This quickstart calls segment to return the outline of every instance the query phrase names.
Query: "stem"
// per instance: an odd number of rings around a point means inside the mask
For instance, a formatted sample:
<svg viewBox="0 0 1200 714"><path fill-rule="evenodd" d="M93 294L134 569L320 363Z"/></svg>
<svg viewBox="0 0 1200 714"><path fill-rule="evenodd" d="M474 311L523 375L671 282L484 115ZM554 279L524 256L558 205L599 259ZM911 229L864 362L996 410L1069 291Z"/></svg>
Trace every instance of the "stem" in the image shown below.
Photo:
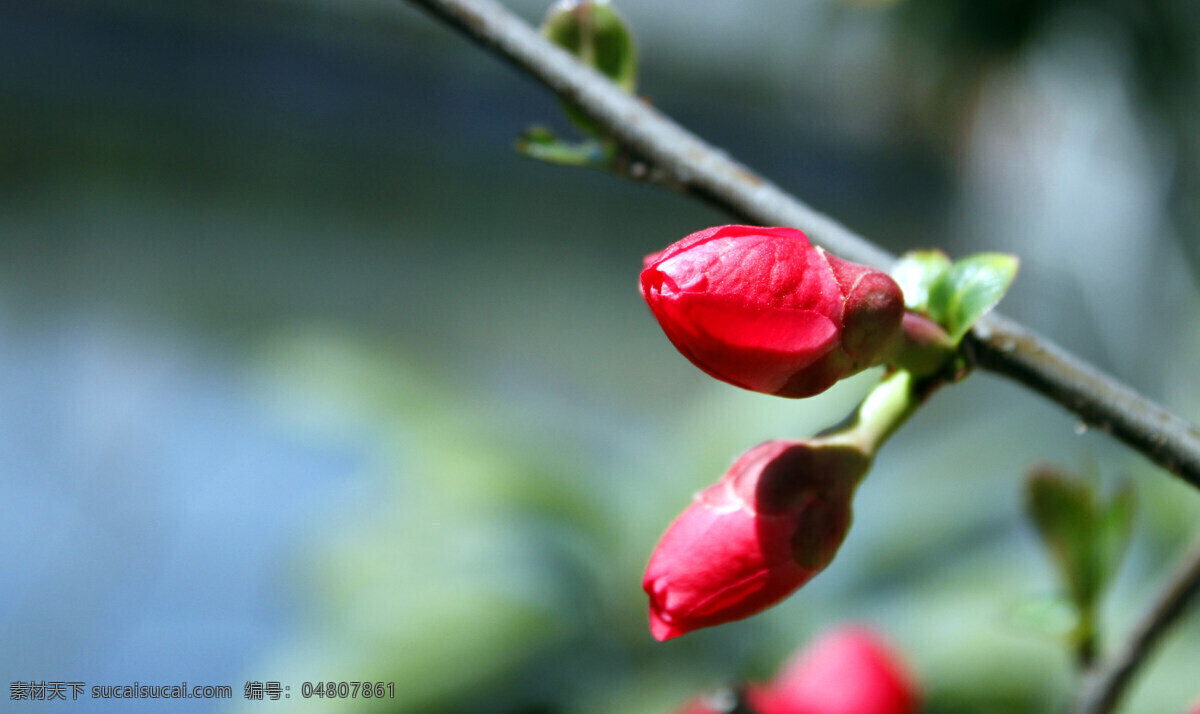
<svg viewBox="0 0 1200 714"><path fill-rule="evenodd" d="M919 382L907 371L897 370L880 382L864 399L848 423L822 437L824 442L852 445L873 456L887 439L913 414L924 400L922 392L918 388Z"/></svg>
<svg viewBox="0 0 1200 714"><path fill-rule="evenodd" d="M892 354L887 363L906 370L918 376L930 375L947 368L957 349L941 326L920 314L907 310L902 319L901 335L894 346Z"/></svg>
<svg viewBox="0 0 1200 714"><path fill-rule="evenodd" d="M1196 488L1200 488L1200 432L1195 425L1163 408L1042 336L998 314L993 313L984 317L967 337L967 347L979 366L1011 378L1044 395L1077 414L1086 424L1109 433Z"/></svg>
<svg viewBox="0 0 1200 714"><path fill-rule="evenodd" d="M623 145L684 190L726 211L738 220L763 225L793 226L804 231L814 242L849 260L882 268L892 265L894 257L830 218L819 213L688 132L639 99L628 94L539 35L535 30L492 0L409 0L533 77L581 109ZM1106 431L1200 490L1200 429L1027 329L996 314L985 317L967 338L967 346L979 366L1008 376L1076 413L1083 421Z"/></svg>
<svg viewBox="0 0 1200 714"><path fill-rule="evenodd" d="M1186 609L1190 601L1200 590L1200 544L1198 542L1161 591L1120 648L1089 675L1083 687L1075 709L1076 714L1106 714L1113 710L1135 674L1164 634Z"/></svg>
<svg viewBox="0 0 1200 714"><path fill-rule="evenodd" d="M1095 605L1088 605L1079 612L1080 619L1077 631L1077 638L1075 644L1075 653L1077 666L1080 672L1085 672L1094 666L1098 652L1098 639L1096 613Z"/></svg>

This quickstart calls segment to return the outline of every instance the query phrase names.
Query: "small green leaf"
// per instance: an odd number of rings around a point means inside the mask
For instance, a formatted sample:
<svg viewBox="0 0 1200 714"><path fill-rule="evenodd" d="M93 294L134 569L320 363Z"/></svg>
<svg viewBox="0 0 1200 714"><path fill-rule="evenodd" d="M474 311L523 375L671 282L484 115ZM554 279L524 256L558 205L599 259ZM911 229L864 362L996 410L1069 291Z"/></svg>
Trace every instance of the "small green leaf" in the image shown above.
<svg viewBox="0 0 1200 714"><path fill-rule="evenodd" d="M1095 517L1093 495L1089 487L1068 477L1063 473L1048 467L1043 467L1031 474L1028 483L1028 512L1050 552L1077 606L1082 610L1088 610L1095 601L1096 581L1091 552Z"/></svg>
<svg viewBox="0 0 1200 714"><path fill-rule="evenodd" d="M517 141L518 145L518 150L523 150L522 147L530 145L547 145L555 143L559 141L557 137L553 131L546 127L541 125L530 125L524 131Z"/></svg>
<svg viewBox="0 0 1200 714"><path fill-rule="evenodd" d="M636 88L637 61L636 47L628 24L607 1L591 0L558 0L549 10L540 30L545 37L573 54L611 79L628 93Z"/></svg>
<svg viewBox="0 0 1200 714"><path fill-rule="evenodd" d="M1084 616L1088 617L1118 571L1128 546L1132 531L1134 501L1132 488L1125 484L1107 501L1101 500L1090 483L1074 479L1050 467L1042 467L1031 473L1028 483L1028 508L1029 514L1050 551L1076 604Z"/></svg>
<svg viewBox="0 0 1200 714"><path fill-rule="evenodd" d="M1134 510L1133 490L1127 483L1123 485L1107 500L1101 499L1092 479L1076 479L1052 467L1041 467L1030 473L1027 482L1027 500L1028 512L1053 558L1077 614L1077 620L1068 637L1080 668L1091 667L1097 657L1100 634L1099 602L1118 572L1130 540Z"/></svg>
<svg viewBox="0 0 1200 714"><path fill-rule="evenodd" d="M636 46L628 24L606 0L558 0L549 9L541 28L542 34L549 40L570 52L583 62L602 73L627 92L633 92L636 86L637 68ZM604 134L596 124L575 106L563 101L564 111L573 124L588 136L603 138Z"/></svg>
<svg viewBox="0 0 1200 714"><path fill-rule="evenodd" d="M588 139L578 143L565 142L559 139L549 130L540 126L533 126L528 128L515 144L517 152L534 159L561 165L593 167L607 166L610 156L610 149L604 144L593 139Z"/></svg>
<svg viewBox="0 0 1200 714"><path fill-rule="evenodd" d="M973 324L996 305L1008 290L1017 272L1018 260L1015 256L997 253L982 253L957 261L943 271L929 287L928 300L928 310L931 317L945 328L956 343L963 337Z"/></svg>
<svg viewBox="0 0 1200 714"><path fill-rule="evenodd" d="M911 251L903 255L892 269L892 276L903 291L906 307L917 312L927 312L930 285L952 264L944 252L936 250Z"/></svg>
<svg viewBox="0 0 1200 714"><path fill-rule="evenodd" d="M1113 579L1120 567L1128 548L1131 539L1135 508L1134 492L1132 486L1126 482L1120 486L1107 503L1098 506L1095 550L1100 583L1102 588Z"/></svg>

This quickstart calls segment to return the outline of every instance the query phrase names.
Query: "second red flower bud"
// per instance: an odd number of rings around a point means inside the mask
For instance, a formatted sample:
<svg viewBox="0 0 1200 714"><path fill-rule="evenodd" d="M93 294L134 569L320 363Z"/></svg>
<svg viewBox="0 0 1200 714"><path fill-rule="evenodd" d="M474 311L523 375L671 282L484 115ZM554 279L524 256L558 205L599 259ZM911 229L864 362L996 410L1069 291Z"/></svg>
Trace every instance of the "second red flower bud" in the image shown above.
<svg viewBox="0 0 1200 714"><path fill-rule="evenodd" d="M667 530L651 558L642 584L650 599L650 625L652 636L661 641L697 629L742 619L780 602L830 563L850 527L852 494L870 466L870 456L857 447L816 441L768 441L743 454L716 484L703 491Z"/></svg>

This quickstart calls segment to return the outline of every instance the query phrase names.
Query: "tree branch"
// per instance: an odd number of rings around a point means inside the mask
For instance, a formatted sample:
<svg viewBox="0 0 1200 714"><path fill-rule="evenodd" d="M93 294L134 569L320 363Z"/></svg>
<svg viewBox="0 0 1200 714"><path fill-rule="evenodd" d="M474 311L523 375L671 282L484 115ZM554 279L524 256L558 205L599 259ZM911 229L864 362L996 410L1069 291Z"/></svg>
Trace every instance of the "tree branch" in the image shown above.
<svg viewBox="0 0 1200 714"><path fill-rule="evenodd" d="M696 137L644 102L628 94L545 39L537 31L493 0L409 0L533 77L580 108L622 144L686 190L748 223L797 227L815 242L849 260L887 269L894 261L894 256L808 206ZM1051 341L995 313L984 318L968 338L967 348L977 365L1009 377L1042 394L1078 415L1085 423L1103 429L1195 487L1200 489L1200 429L1060 348Z"/></svg>
<svg viewBox="0 0 1200 714"><path fill-rule="evenodd" d="M1186 610L1190 600L1200 591L1200 544L1198 544L1182 563L1121 647L1088 677L1082 690L1075 710L1076 714L1106 714L1113 710L1139 666L1146 661L1151 650L1179 616Z"/></svg>

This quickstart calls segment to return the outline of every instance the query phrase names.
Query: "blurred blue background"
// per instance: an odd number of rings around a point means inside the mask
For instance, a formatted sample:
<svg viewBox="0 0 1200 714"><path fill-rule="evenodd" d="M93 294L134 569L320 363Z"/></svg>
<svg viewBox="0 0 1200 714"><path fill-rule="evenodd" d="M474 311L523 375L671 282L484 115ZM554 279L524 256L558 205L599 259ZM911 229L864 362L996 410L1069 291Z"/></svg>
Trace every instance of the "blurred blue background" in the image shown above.
<svg viewBox="0 0 1200 714"><path fill-rule="evenodd" d="M1200 497L1042 399L985 373L943 392L886 447L858 497L855 526L833 566L783 605L758 617L659 644L648 635L640 572L662 529L745 448L767 439L806 436L842 417L876 378L865 374L803 403L750 394L707 379L673 351L635 293L641 256L726 217L682 197L594 172L539 165L512 152L513 138L534 121L568 130L553 96L408 6L377 13L373 2L77 2L0 3L0 622L0 669L6 681L231 684L233 700L173 702L169 710L472 712L503 714L665 712L696 692L739 677L762 679L814 634L846 619L872 624L902 650L926 691L927 712L1060 711L1072 687L1071 661L1057 642L1020 623L1022 604L1057 590L1053 570L1021 514L1023 473L1042 461L1139 486L1139 524L1130 559L1105 610L1108 640L1121 636L1198 529ZM621 5L640 42L642 92L687 127L892 251L939 245L953 255L996 249L1020 254L1023 270L1003 309L1187 417L1200 421L1200 292L1198 13L1193 3L918 0L801 3L709 1ZM1199 695L1200 620L1193 614L1164 642L1124 712L1173 713ZM394 681L394 700L299 700L302 681ZM243 683L276 680L292 687L288 704L244 701ZM124 702L9 703L40 711L127 711ZM536 23L546 4L513 0L511 8Z"/></svg>

